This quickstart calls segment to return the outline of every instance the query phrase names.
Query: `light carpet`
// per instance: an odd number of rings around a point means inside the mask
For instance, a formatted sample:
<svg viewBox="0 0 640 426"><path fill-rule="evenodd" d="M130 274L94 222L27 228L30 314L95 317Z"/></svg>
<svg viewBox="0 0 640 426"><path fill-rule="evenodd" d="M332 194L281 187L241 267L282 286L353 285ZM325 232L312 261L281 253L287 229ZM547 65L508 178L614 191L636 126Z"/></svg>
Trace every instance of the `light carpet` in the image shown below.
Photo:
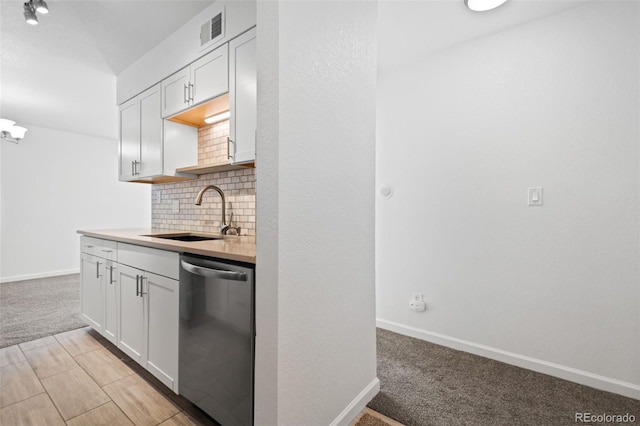
<svg viewBox="0 0 640 426"><path fill-rule="evenodd" d="M79 274L4 283L0 284L0 348L32 340L85 326L79 319L80 294L79 279Z"/></svg>

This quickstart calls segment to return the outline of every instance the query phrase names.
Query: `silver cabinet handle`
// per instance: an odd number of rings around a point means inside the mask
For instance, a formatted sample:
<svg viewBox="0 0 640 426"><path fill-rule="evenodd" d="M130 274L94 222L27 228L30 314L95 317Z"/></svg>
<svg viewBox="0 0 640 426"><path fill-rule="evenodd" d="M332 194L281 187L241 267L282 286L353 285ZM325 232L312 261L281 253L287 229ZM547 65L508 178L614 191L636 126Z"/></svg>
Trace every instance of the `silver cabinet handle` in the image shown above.
<svg viewBox="0 0 640 426"><path fill-rule="evenodd" d="M100 263L98 260L96 263L96 278L100 278L101 277L99 271L100 273L99 269L100 267Z"/></svg>
<svg viewBox="0 0 640 426"><path fill-rule="evenodd" d="M191 264L181 259L182 268L191 273L202 276L206 277L215 278L238 281L247 281L247 274L242 272L233 271L210 268L206 268Z"/></svg>
<svg viewBox="0 0 640 426"><path fill-rule="evenodd" d="M85 248L92 248L95 246L91 245L84 245Z"/></svg>
<svg viewBox="0 0 640 426"><path fill-rule="evenodd" d="M141 276L140 283L140 297L143 297L148 292L144 292L144 280L148 280L148 278L144 276Z"/></svg>
<svg viewBox="0 0 640 426"><path fill-rule="evenodd" d="M184 84L183 95L184 104L189 102L189 98L187 92L189 88L187 84Z"/></svg>
<svg viewBox="0 0 640 426"><path fill-rule="evenodd" d="M135 174L135 163L134 161L130 162L132 163L131 168L132 173L131 173L133 177Z"/></svg>
<svg viewBox="0 0 640 426"><path fill-rule="evenodd" d="M107 253L112 253L112 250L101 249L102 252Z"/></svg>
<svg viewBox="0 0 640 426"><path fill-rule="evenodd" d="M227 155L228 159L233 159L235 156L235 142L228 137L227 138ZM230 146L232 143L234 146L234 153L232 156Z"/></svg>
<svg viewBox="0 0 640 426"><path fill-rule="evenodd" d="M112 266L110 266L110 284L113 284L115 282L113 278L113 273L114 267Z"/></svg>
<svg viewBox="0 0 640 426"><path fill-rule="evenodd" d="M139 296L140 294L139 286L139 282L140 276L138 275L136 275L136 296Z"/></svg>
<svg viewBox="0 0 640 426"><path fill-rule="evenodd" d="M191 83L189 83L189 98L190 102L194 102L194 93L193 95L194 89L194 85Z"/></svg>

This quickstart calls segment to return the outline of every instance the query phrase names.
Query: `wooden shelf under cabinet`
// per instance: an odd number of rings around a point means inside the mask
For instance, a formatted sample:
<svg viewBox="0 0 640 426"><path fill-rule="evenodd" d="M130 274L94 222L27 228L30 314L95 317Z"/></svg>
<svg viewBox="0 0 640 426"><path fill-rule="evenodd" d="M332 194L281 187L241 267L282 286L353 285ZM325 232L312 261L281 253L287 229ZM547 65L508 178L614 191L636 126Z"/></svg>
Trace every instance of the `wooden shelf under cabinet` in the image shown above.
<svg viewBox="0 0 640 426"><path fill-rule="evenodd" d="M229 110L229 94L226 93L222 95L173 116L166 118L169 120L182 124L198 128L209 125L204 120L206 118Z"/></svg>
<svg viewBox="0 0 640 426"><path fill-rule="evenodd" d="M236 170L255 167L255 163L233 164L226 162L216 163L199 165L179 168L175 170L180 173L187 173L199 175L225 171Z"/></svg>

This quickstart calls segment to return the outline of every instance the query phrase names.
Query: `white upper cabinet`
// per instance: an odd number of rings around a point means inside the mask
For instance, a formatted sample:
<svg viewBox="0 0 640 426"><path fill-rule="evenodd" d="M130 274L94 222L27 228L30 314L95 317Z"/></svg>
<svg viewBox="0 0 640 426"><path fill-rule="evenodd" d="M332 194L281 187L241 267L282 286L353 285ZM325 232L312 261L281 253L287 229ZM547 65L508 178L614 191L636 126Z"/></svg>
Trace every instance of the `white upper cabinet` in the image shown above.
<svg viewBox="0 0 640 426"><path fill-rule="evenodd" d="M191 99L192 105L196 105L225 93L229 91L229 80L228 76L229 68L228 46L226 44L218 48L191 64Z"/></svg>
<svg viewBox="0 0 640 426"><path fill-rule="evenodd" d="M189 107L189 101L190 67L187 66L169 77L162 81L162 117L167 117L185 109Z"/></svg>
<svg viewBox="0 0 640 426"><path fill-rule="evenodd" d="M163 121L160 117L161 94L159 84L139 96L140 125L140 162L137 172L139 176L144 177L152 176L162 174L163 170L163 158L162 154L163 142Z"/></svg>
<svg viewBox="0 0 640 426"><path fill-rule="evenodd" d="M216 49L162 81L162 117L166 118L225 93L229 90L228 72L229 68L228 45L226 44Z"/></svg>
<svg viewBox="0 0 640 426"><path fill-rule="evenodd" d="M139 161L140 157L139 128L139 103L137 98L134 98L120 106L119 114L120 132L120 142L119 149L120 153L119 176L119 180L124 181L129 181L134 179L134 172L135 162Z"/></svg>
<svg viewBox="0 0 640 426"><path fill-rule="evenodd" d="M164 121L161 116L161 84L159 83L120 106L119 120L120 124L120 147L119 180L124 181L149 182L164 182L196 178L195 176L177 173L176 168L188 166L197 163L197 129L184 125Z"/></svg>
<svg viewBox="0 0 640 426"><path fill-rule="evenodd" d="M255 161L256 123L257 108L256 57L256 27L234 39L229 42L229 99L230 113L229 132L231 158L231 162L235 164Z"/></svg>

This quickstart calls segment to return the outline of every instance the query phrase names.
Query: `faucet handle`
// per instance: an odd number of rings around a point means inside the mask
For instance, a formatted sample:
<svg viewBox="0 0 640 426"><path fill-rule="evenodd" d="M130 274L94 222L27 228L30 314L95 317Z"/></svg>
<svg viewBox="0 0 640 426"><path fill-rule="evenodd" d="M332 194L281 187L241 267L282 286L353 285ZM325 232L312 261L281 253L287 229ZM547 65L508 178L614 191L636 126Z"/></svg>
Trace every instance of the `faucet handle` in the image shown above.
<svg viewBox="0 0 640 426"><path fill-rule="evenodd" d="M228 225L221 227L221 234L224 235L235 235L240 236L241 228L242 227L233 227ZM229 231L233 231L236 233L234 234L229 234Z"/></svg>

